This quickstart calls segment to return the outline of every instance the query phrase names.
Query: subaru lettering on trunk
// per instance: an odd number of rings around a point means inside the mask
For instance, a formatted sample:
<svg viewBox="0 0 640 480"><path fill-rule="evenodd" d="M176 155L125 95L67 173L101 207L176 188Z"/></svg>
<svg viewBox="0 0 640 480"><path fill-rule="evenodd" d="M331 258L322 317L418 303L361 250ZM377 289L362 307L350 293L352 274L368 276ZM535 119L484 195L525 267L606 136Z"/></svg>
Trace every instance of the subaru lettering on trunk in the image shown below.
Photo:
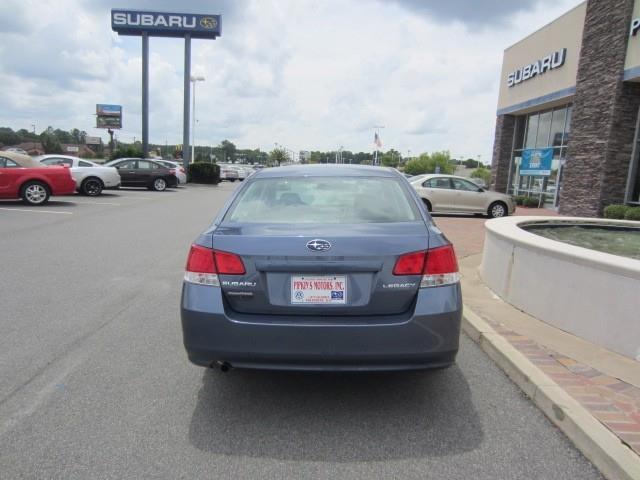
<svg viewBox="0 0 640 480"><path fill-rule="evenodd" d="M421 369L452 365L458 350L462 304L457 263L452 245L434 226L427 210L408 182L396 170L376 167L337 165L306 165L263 169L246 180L215 219L212 226L200 235L189 251L183 285L181 311L184 344L190 360L197 365L263 369L361 371Z"/></svg>

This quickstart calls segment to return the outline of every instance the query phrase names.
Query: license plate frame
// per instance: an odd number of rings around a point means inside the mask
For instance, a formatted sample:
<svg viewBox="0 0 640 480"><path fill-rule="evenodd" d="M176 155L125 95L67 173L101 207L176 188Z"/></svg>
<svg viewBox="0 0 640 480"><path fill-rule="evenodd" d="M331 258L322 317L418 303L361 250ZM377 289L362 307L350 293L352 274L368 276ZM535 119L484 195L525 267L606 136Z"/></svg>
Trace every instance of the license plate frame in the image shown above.
<svg viewBox="0 0 640 480"><path fill-rule="evenodd" d="M290 301L292 305L347 305L347 279L346 275L307 275L297 274L290 277Z"/></svg>

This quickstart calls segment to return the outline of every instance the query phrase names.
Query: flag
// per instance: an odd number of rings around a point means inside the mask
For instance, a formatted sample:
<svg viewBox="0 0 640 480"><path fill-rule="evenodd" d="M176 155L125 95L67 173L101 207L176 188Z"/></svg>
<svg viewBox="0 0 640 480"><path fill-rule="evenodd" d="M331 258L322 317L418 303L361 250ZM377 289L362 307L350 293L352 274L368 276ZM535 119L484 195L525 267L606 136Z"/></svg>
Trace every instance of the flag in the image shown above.
<svg viewBox="0 0 640 480"><path fill-rule="evenodd" d="M377 148L382 148L382 143L379 135L378 132L375 132L374 135L374 143Z"/></svg>

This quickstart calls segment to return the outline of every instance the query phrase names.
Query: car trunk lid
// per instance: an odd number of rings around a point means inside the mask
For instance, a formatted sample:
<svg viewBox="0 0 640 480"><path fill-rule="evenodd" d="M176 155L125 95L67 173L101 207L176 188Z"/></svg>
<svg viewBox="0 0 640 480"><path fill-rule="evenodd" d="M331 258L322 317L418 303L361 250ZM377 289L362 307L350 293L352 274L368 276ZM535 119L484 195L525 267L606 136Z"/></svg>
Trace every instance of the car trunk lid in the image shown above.
<svg viewBox="0 0 640 480"><path fill-rule="evenodd" d="M397 314L407 311L413 303L420 283L420 276L394 276L393 269L397 258L404 253L425 250L429 247L428 229L422 221L397 223L338 225L251 225L219 227L212 237L212 249L236 253L243 261L246 271L245 275L220 275L221 287L228 305L234 310L243 313L285 315L339 315L363 316Z"/></svg>

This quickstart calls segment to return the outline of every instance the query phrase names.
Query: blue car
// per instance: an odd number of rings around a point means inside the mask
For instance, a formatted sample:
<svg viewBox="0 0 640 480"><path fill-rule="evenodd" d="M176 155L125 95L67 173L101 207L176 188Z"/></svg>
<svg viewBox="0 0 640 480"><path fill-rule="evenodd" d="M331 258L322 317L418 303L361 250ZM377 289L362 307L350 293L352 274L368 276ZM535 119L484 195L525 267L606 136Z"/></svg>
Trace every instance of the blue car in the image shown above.
<svg viewBox="0 0 640 480"><path fill-rule="evenodd" d="M393 169L352 165L304 165L263 169L255 173L234 193L210 227L197 238L189 252L181 297L181 315L184 344L190 361L198 365L223 369L238 368L327 371L374 371L437 368L452 365L458 352L462 307L458 268L453 246L435 226L426 208L405 178Z"/></svg>

